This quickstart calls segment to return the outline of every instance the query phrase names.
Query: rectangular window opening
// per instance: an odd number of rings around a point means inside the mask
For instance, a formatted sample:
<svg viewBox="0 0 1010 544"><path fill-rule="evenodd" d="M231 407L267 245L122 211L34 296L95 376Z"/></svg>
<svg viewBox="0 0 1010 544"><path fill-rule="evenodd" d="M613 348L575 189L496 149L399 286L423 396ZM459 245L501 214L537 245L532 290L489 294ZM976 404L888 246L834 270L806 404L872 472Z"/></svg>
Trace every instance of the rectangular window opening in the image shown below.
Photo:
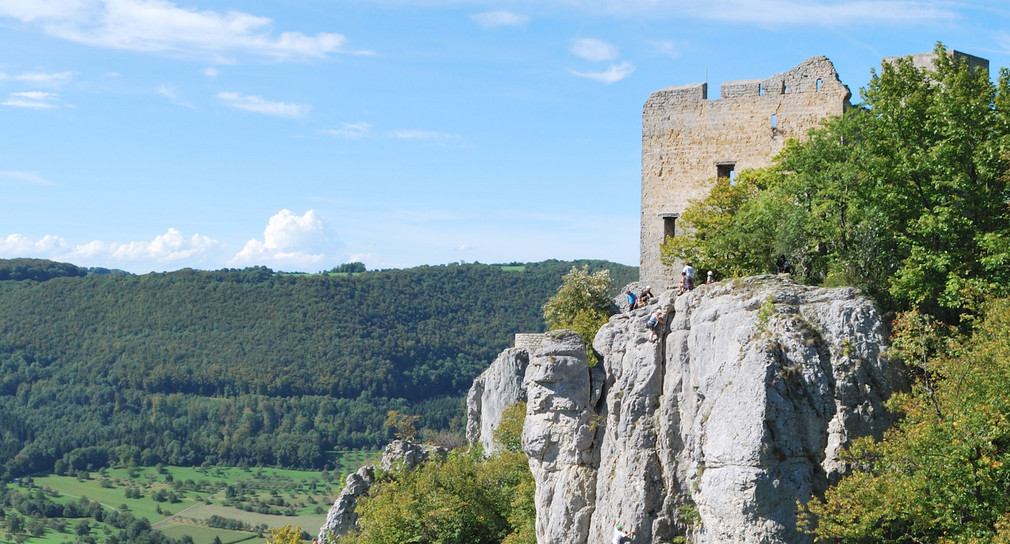
<svg viewBox="0 0 1010 544"><path fill-rule="evenodd" d="M777 114L772 114L771 117L771 128L773 129L777 129Z"/></svg>
<svg viewBox="0 0 1010 544"><path fill-rule="evenodd" d="M724 163L717 163L717 178L728 178L731 185L735 183L735 162L728 162Z"/></svg>
<svg viewBox="0 0 1010 544"><path fill-rule="evenodd" d="M676 221L679 217L680 213L663 213L658 215L663 219L663 238L661 243L665 242L668 238L672 238L676 236Z"/></svg>
<svg viewBox="0 0 1010 544"><path fill-rule="evenodd" d="M823 80L819 77L816 81L815 93L816 92L820 92L823 84Z"/></svg>
<svg viewBox="0 0 1010 544"><path fill-rule="evenodd" d="M765 94L765 90L763 85L759 84L758 87L758 91L759 96L763 96Z"/></svg>
<svg viewBox="0 0 1010 544"><path fill-rule="evenodd" d="M670 215L663 218L664 234L664 242L666 238L673 238L676 234L676 223L677 215Z"/></svg>

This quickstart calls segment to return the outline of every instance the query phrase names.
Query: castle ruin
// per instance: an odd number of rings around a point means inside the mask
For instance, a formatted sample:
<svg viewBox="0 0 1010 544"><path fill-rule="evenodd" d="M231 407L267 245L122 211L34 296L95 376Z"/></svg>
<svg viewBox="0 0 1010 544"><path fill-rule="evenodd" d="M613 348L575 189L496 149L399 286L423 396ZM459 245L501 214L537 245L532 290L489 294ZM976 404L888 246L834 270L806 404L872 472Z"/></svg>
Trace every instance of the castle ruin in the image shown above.
<svg viewBox="0 0 1010 544"><path fill-rule="evenodd" d="M660 263L660 246L667 237L677 235L677 219L691 201L706 196L715 177L734 177L740 170L767 167L789 138L802 138L825 117L842 114L850 105L851 92L840 80L831 62L824 56L809 58L794 68L762 80L741 80L722 83L721 98L708 100L706 83L671 87L652 93L643 107L640 266L640 281L663 289L675 287L679 272Z"/></svg>
<svg viewBox="0 0 1010 544"><path fill-rule="evenodd" d="M662 290L675 287L680 271L660 263L660 247L665 239L679 234L677 220L691 201L705 197L715 177L733 177L742 170L767 167L789 138L804 139L808 131L830 116L841 115L850 105L851 92L840 80L830 60L821 55L807 59L792 69L761 80L741 80L722 83L720 99L707 99L707 82L671 87L652 93L643 106L640 261L640 281ZM989 70L988 60L948 49L954 59L966 62L971 68ZM908 56L917 68L932 68L937 54L931 52ZM892 62L901 57L886 57L883 62Z"/></svg>

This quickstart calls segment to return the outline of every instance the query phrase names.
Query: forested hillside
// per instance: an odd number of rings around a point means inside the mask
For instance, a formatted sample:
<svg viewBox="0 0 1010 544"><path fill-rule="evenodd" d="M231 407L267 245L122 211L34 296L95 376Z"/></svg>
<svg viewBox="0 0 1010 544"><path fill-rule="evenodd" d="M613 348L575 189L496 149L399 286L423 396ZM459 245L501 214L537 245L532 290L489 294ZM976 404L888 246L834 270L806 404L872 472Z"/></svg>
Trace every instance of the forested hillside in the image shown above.
<svg viewBox="0 0 1010 544"><path fill-rule="evenodd" d="M550 261L520 266L466 264L346 274L279 274L265 268L132 275L100 273L58 263L17 259L0 262L0 408L0 461L9 476L50 468L84 470L116 462L189 464L216 463L322 468L332 448L379 447L392 437L382 425L388 409L421 416L420 426L436 430L448 430L452 419L462 415L461 400L474 377L511 343L515 332L544 330L542 307L574 265L610 269L616 288L637 278L637 268L597 261L573 262Z"/></svg>

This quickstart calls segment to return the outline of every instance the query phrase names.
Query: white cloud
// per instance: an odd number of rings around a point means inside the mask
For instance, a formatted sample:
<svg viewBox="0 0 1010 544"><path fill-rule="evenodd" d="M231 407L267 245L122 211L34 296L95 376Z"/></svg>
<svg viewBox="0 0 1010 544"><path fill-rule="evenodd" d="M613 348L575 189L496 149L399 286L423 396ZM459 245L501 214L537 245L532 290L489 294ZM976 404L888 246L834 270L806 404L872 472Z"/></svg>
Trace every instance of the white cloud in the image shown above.
<svg viewBox="0 0 1010 544"><path fill-rule="evenodd" d="M0 181L5 179L21 183L25 183L35 185L55 186L56 184L44 178L35 172L9 171L0 171Z"/></svg>
<svg viewBox="0 0 1010 544"><path fill-rule="evenodd" d="M59 18L70 18L83 16L87 11L86 4L90 3L85 0L36 0L32 1L20 0L0 0L0 16L12 17L28 23L38 19Z"/></svg>
<svg viewBox="0 0 1010 544"><path fill-rule="evenodd" d="M304 270L318 265L328 258L327 253L335 247L327 235L325 226L315 210L310 210L300 217L285 208L271 218L265 230L263 240L253 239L249 240L244 247L229 263L234 266L264 265L277 269L299 269Z"/></svg>
<svg viewBox="0 0 1010 544"><path fill-rule="evenodd" d="M341 128L337 129L329 129L321 131L323 134L350 139L357 139L365 137L369 135L372 124L365 122L360 122L358 123L343 123Z"/></svg>
<svg viewBox="0 0 1010 544"><path fill-rule="evenodd" d="M0 239L0 255L8 258L40 256L41 257L50 257L65 249L67 246L66 242L62 238L52 235L47 235L40 239L36 240L32 240L21 234L12 234Z"/></svg>
<svg viewBox="0 0 1010 544"><path fill-rule="evenodd" d="M219 73L220 73L218 69L213 67L207 67L200 72L208 78L214 78L218 77Z"/></svg>
<svg viewBox="0 0 1010 544"><path fill-rule="evenodd" d="M223 56L232 53L244 53L264 56L280 60L323 58L332 53L340 52L347 38L337 33L321 33L311 36L298 32L284 32L276 36L272 33L273 21L269 18L237 11L219 12L181 7L167 0L50 0L44 1L0 0L0 16L13 17L25 22L40 24L43 31L52 36L93 46L205 58L220 62L226 60Z"/></svg>
<svg viewBox="0 0 1010 544"><path fill-rule="evenodd" d="M634 71L634 66L626 61L622 61L620 65L611 65L606 71L600 72L583 72L572 70L568 71L576 76L601 82L606 84L610 84L624 79Z"/></svg>
<svg viewBox="0 0 1010 544"><path fill-rule="evenodd" d="M21 234L12 234L0 240L0 255L8 257L37 257L77 263L100 263L104 266L127 267L131 264L146 263L157 263L165 265L178 264L182 260L190 261L199 260L219 246L219 242L211 238L197 234L187 237L175 228L171 228L164 234L160 235L149 241L137 241L122 243L97 241L71 246L64 238L53 235L47 235L35 241Z"/></svg>
<svg viewBox="0 0 1010 544"><path fill-rule="evenodd" d="M608 43L598 39L592 38L581 38L573 40L570 51L578 57L595 62L599 62L610 61L616 59L618 55L618 51L616 47Z"/></svg>
<svg viewBox="0 0 1010 544"><path fill-rule="evenodd" d="M0 103L0 105L11 107L39 109L47 109L60 107L59 96L57 93L37 91L27 91L23 92L10 92L6 101Z"/></svg>
<svg viewBox="0 0 1010 544"><path fill-rule="evenodd" d="M238 93L230 92L221 92L216 96L234 108L281 117L289 117L293 118L305 116L311 109L311 106L307 105L270 101L258 96L252 95L242 95Z"/></svg>
<svg viewBox="0 0 1010 544"><path fill-rule="evenodd" d="M150 241L135 241L122 244L93 242L84 246L78 246L71 255L92 255L96 251L101 254L108 254L116 261L132 261L151 260L161 263L171 263L183 260L190 260L198 257L218 245L217 241L211 238L197 234L187 238L176 228L171 228L164 234L156 237Z"/></svg>
<svg viewBox="0 0 1010 544"><path fill-rule="evenodd" d="M521 27L526 25L529 21L529 17L524 15L517 14L506 11L494 11L481 13L471 15L470 18L484 28L509 27Z"/></svg>

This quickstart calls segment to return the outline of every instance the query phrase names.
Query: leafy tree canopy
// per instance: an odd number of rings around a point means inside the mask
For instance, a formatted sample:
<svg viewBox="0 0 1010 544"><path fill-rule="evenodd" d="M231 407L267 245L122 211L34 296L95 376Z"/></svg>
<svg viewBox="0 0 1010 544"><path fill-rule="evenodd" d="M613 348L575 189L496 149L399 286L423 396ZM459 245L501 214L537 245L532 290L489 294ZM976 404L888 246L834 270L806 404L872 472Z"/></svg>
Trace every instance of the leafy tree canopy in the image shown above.
<svg viewBox="0 0 1010 544"><path fill-rule="evenodd" d="M895 353L920 372L922 378L911 392L893 396L888 407L905 415L902 421L879 441L867 438L858 439L848 452L855 472L828 491L823 500L815 499L805 506L802 519L806 529L814 534L818 542L877 543L935 542L940 544L1010 542L1010 398L1006 394L1010 386L1010 300L1005 298L986 303L973 333L959 333L918 312L906 313L897 324Z"/></svg>
<svg viewBox="0 0 1010 544"><path fill-rule="evenodd" d="M789 142L771 168L743 173L734 185L727 179L717 180L709 196L697 202L682 216L688 235L667 240L663 250L665 260L687 259L728 276L772 272L779 256L786 258L798 280L814 284L858 284L889 309L917 308L951 322L976 306L982 294L1007 294L1010 283L1010 226L1008 160L1010 156L1010 77L1004 68L994 86L985 71L973 70L937 45L938 60L933 70L916 69L908 58L884 64L862 92L864 102L841 117L829 120L803 143Z"/></svg>
<svg viewBox="0 0 1010 544"><path fill-rule="evenodd" d="M541 305L555 292L572 265L596 271L606 267L625 283L636 279L636 268L598 261L548 261L515 266L460 264L346 274L278 274L265 267L212 271L185 270L148 275L90 274L54 262L17 260L0 261L0 270L18 271L18 280L0 281L0 419L0 467L14 476L55 468L68 472L94 470L112 464L241 464L323 469L332 449L377 448L392 440L394 429L383 425L388 410L415 417L420 438L459 428L465 391L500 351L512 344L515 333L545 331Z"/></svg>
<svg viewBox="0 0 1010 544"><path fill-rule="evenodd" d="M587 348L590 364L594 364L596 359L590 347L597 332L607 321L612 313L612 290L614 284L607 269L591 273L586 265L580 269L575 267L563 277L563 282L556 294L547 301L543 308L544 316L551 329L569 329L579 334Z"/></svg>
<svg viewBox="0 0 1010 544"><path fill-rule="evenodd" d="M453 451L444 461L431 462L411 471L397 471L384 475L357 504L359 533L346 535L337 542L344 544L397 544L405 542L424 544L535 544L535 522L534 483L525 455L517 448L517 434L521 434L526 404L520 403L505 411L496 437L506 448L490 458L485 458L480 448Z"/></svg>

